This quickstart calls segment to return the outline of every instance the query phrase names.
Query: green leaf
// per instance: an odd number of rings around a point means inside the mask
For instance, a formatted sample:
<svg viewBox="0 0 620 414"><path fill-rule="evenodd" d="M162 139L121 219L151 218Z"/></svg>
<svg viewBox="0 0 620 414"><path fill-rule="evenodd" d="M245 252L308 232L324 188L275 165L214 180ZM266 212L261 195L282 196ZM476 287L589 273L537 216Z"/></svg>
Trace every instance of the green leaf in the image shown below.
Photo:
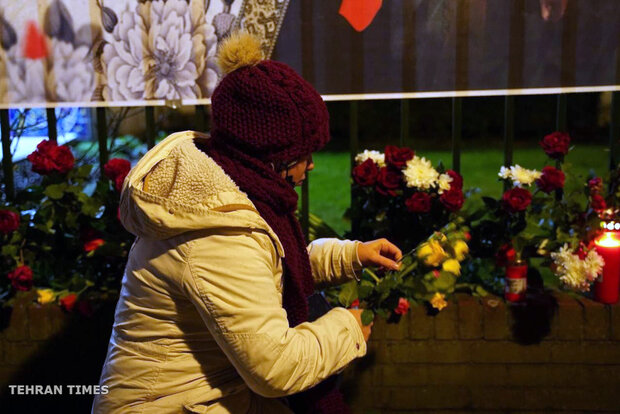
<svg viewBox="0 0 620 414"><path fill-rule="evenodd" d="M64 194L65 189L67 188L67 184L65 183L61 183L59 184L52 184L46 187L44 194L50 198L51 199L57 200L62 198Z"/></svg>
<svg viewBox="0 0 620 414"><path fill-rule="evenodd" d="M97 214L102 205L99 201L94 198L88 197L87 197L82 201L82 205L81 209L82 213L88 216L93 217Z"/></svg>
<svg viewBox="0 0 620 414"><path fill-rule="evenodd" d="M14 245L4 245L6 246L2 246L1 254L4 256L16 257L18 253L18 246Z"/></svg>
<svg viewBox="0 0 620 414"><path fill-rule="evenodd" d="M81 166L76 170L76 176L82 178L88 178L90 175L93 165L87 165L89 164Z"/></svg>
<svg viewBox="0 0 620 414"><path fill-rule="evenodd" d="M354 300L358 298L358 289L357 282L353 281L343 285L341 290L338 296L339 301L343 306L348 307Z"/></svg>
<svg viewBox="0 0 620 414"><path fill-rule="evenodd" d="M441 271L439 277L435 279L432 283L435 289L443 291L447 291L454 286L456 280L456 276L451 273L445 271Z"/></svg>
<svg viewBox="0 0 620 414"><path fill-rule="evenodd" d="M368 309L366 309L362 312L361 317L362 323L365 325L370 325L373 321L375 316L374 312Z"/></svg>

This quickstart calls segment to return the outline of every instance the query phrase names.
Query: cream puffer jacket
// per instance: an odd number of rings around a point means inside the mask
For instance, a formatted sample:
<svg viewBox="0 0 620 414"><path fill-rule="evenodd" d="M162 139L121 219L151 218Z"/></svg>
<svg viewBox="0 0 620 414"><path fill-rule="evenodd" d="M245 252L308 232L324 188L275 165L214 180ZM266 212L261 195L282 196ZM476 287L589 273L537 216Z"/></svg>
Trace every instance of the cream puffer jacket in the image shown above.
<svg viewBox="0 0 620 414"><path fill-rule="evenodd" d="M211 158L196 147L195 140L209 139L204 135L189 131L171 135L148 152L130 172L124 182L120 205L122 224L137 237L130 251L100 384L108 387L108 394L96 396L92 413L291 413L280 397L305 390L342 369L354 359L366 354L366 344L356 320L346 309L336 307L312 323L308 322L290 328L282 304L282 268L283 248L275 233L261 217L250 200ZM334 284L354 279L357 268L356 242L321 238L308 246L313 276L317 284Z"/></svg>

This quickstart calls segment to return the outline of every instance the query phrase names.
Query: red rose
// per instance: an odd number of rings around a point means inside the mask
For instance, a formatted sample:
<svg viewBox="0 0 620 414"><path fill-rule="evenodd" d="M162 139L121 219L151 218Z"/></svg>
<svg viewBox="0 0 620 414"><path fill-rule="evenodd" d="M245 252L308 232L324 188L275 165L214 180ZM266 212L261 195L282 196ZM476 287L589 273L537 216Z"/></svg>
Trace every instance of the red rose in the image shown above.
<svg viewBox="0 0 620 414"><path fill-rule="evenodd" d="M358 165L353 169L352 173L354 180L358 185L365 186L373 186L376 182L379 171L378 167L372 159L368 159L362 163Z"/></svg>
<svg viewBox="0 0 620 414"><path fill-rule="evenodd" d="M584 248L585 247L581 246L576 250L576 253L580 260L584 261L587 257L588 253Z"/></svg>
<svg viewBox="0 0 620 414"><path fill-rule="evenodd" d="M57 171L63 174L69 172L73 168L75 160L70 148L65 145L61 145L63 146L58 146L52 151L52 155L56 166L56 171Z"/></svg>
<svg viewBox="0 0 620 414"><path fill-rule="evenodd" d="M94 310L90 301L86 300L80 300L75 303L75 309L81 314L87 317L93 316Z"/></svg>
<svg viewBox="0 0 620 414"><path fill-rule="evenodd" d="M94 239L87 241L84 245L84 251L88 252L96 250L98 248L106 242L103 239L99 238L95 239Z"/></svg>
<svg viewBox="0 0 620 414"><path fill-rule="evenodd" d="M516 252L513 247L509 244L505 244L501 246L496 255L496 266L503 267L514 261L516 257Z"/></svg>
<svg viewBox="0 0 620 414"><path fill-rule="evenodd" d="M104 173L109 179L113 181L119 176L125 177L129 172L131 168L130 162L127 160L119 158L113 158L108 161L103 167Z"/></svg>
<svg viewBox="0 0 620 414"><path fill-rule="evenodd" d="M401 183L402 177L400 170L392 167L384 167L379 170L377 178L376 189L380 194L385 195L396 196L397 194L395 190L398 189Z"/></svg>
<svg viewBox="0 0 620 414"><path fill-rule="evenodd" d="M512 213L523 211L530 205L532 198L531 193L527 190L517 187L512 189L505 192L502 199L504 207L506 210Z"/></svg>
<svg viewBox="0 0 620 414"><path fill-rule="evenodd" d="M359 299L355 299L350 305L349 308L354 308L354 309L358 308L360 303Z"/></svg>
<svg viewBox="0 0 620 414"><path fill-rule="evenodd" d="M106 163L103 168L105 174L110 180L114 182L115 189L119 192L122 190L123 183L125 178L129 172L131 168L130 162L127 160L119 158L113 158Z"/></svg>
<svg viewBox="0 0 620 414"><path fill-rule="evenodd" d="M74 292L63 297L59 300L60 305L68 312L72 311L76 303L77 297L77 296Z"/></svg>
<svg viewBox="0 0 620 414"><path fill-rule="evenodd" d="M457 172L452 170L447 170L446 173L448 175L452 178L451 187L451 189L458 189L462 190L463 186L463 179L461 175Z"/></svg>
<svg viewBox="0 0 620 414"><path fill-rule="evenodd" d="M541 190L546 193L549 193L553 191L564 187L565 179L565 174L560 170L551 166L547 166L542 169L542 174L540 178L535 182Z"/></svg>
<svg viewBox="0 0 620 414"><path fill-rule="evenodd" d="M410 307L410 305L407 299L401 297L399 300L397 307L394 309L394 313L397 314L402 315L406 314Z"/></svg>
<svg viewBox="0 0 620 414"><path fill-rule="evenodd" d="M11 272L7 276L11 282L13 287L18 290L22 291L26 291L30 290L33 284L33 273L29 266L23 265L16 268Z"/></svg>
<svg viewBox="0 0 620 414"><path fill-rule="evenodd" d="M401 148L392 145L388 145L385 149L385 159L386 163L400 169L404 168L407 162L413 158L415 154L411 149L405 147Z"/></svg>
<svg viewBox="0 0 620 414"><path fill-rule="evenodd" d="M464 203L464 195L461 189L456 188L452 188L448 191L444 191L440 197L440 201L448 211L453 211L451 212L457 211L461 209Z"/></svg>
<svg viewBox="0 0 620 414"><path fill-rule="evenodd" d="M114 179L115 189L119 192L123 191L122 190L123 184L126 177L126 175L119 175Z"/></svg>
<svg viewBox="0 0 620 414"><path fill-rule="evenodd" d="M417 213L426 213L430 211L431 207L431 197L427 193L421 192L416 192L409 198L405 202L406 207L410 212Z"/></svg>
<svg viewBox="0 0 620 414"><path fill-rule="evenodd" d="M588 181L588 186L591 194L594 194L599 193L603 191L603 186L602 179L599 177L594 177Z"/></svg>
<svg viewBox="0 0 620 414"><path fill-rule="evenodd" d="M570 137L567 133L559 132L553 132L552 134L546 135L540 143L541 146L546 154L551 158L558 159L562 159L562 157L568 153L569 149L570 141Z"/></svg>
<svg viewBox="0 0 620 414"><path fill-rule="evenodd" d="M593 210L599 213L605 210L607 207L605 200L602 196L598 194L595 194L591 196L591 206Z"/></svg>
<svg viewBox="0 0 620 414"><path fill-rule="evenodd" d="M66 145L58 146L56 142L47 140L41 142L37 145L37 149L26 158L31 162L33 171L43 175L47 175L53 173L53 172L66 173L72 169L75 161L70 149Z"/></svg>
<svg viewBox="0 0 620 414"><path fill-rule="evenodd" d="M8 234L18 229L20 221L20 216L16 213L12 211L8 210L0 210L0 233Z"/></svg>

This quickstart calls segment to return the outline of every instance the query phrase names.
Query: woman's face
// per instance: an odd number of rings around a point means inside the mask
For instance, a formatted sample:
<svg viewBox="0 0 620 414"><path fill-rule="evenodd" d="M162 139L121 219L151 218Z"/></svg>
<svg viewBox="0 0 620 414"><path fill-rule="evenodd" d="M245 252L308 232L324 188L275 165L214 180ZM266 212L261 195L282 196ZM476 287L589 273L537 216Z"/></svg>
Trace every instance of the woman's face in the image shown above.
<svg viewBox="0 0 620 414"><path fill-rule="evenodd" d="M281 172L281 177L285 179L288 176L295 186L301 186L306 177L306 172L311 171L314 167L314 163L311 155L299 160L291 166Z"/></svg>

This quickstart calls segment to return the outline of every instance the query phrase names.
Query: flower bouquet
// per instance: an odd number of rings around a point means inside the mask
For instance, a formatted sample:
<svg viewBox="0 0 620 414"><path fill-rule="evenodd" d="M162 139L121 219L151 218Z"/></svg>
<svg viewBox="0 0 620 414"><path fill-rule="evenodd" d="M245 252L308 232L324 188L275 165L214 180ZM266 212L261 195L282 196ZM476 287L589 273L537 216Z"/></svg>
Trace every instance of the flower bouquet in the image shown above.
<svg viewBox="0 0 620 414"><path fill-rule="evenodd" d="M128 160L112 159L103 168L110 181L95 181L91 175L92 165L75 166L75 159L68 145L59 146L53 141L42 141L28 158L34 171L42 176L41 184L31 186L18 192L14 201L3 200L0 206L0 237L2 244L0 255L0 274L4 275L0 281L0 302L10 305L12 296L35 289L37 301L42 304L56 302L68 311L75 309L89 313L91 298L115 297L133 236L124 229L118 219L118 192L130 168Z"/></svg>
<svg viewBox="0 0 620 414"><path fill-rule="evenodd" d="M447 306L446 297L458 289L466 289L480 295L487 294L482 288L464 283L458 283L461 272L461 264L468 255L469 249L467 243L469 236L466 229L452 222L439 231L435 232L424 242L403 256L400 271L365 268L359 281L350 282L337 289L332 289L326 292L331 302L346 307L359 307L364 309L361 320L368 325L376 315L392 320L396 320L407 312L412 302L428 304L431 310L437 312Z"/></svg>
<svg viewBox="0 0 620 414"><path fill-rule="evenodd" d="M599 221L598 213L604 203L590 190L595 182L585 186L583 178L572 173L570 164L563 162L570 149L570 137L566 133L556 132L544 137L540 144L553 165L544 166L541 171L525 168L518 165L501 168L498 174L508 188L499 200L489 197L481 197L484 205L469 214L467 224L472 230L472 255L477 258L469 262L465 271L467 280L479 280L499 295L503 289L504 266L521 259L529 259L533 268L548 283L555 285L558 280L570 288L581 290L596 277L598 260L588 243L595 235ZM573 262L568 253L584 259L588 258L588 269L568 264ZM547 272L551 267L555 272L555 276ZM555 259L556 265L549 266Z"/></svg>
<svg viewBox="0 0 620 414"><path fill-rule="evenodd" d="M440 229L450 221L453 212L460 210L464 203L463 186L463 179L457 172L445 169L440 165L436 170L428 159L417 156L412 149L386 145L385 153L366 150L355 157L356 165L353 169L352 206L350 212L352 223L352 238L367 240L384 237L389 239L404 250L411 250L435 231Z"/></svg>

